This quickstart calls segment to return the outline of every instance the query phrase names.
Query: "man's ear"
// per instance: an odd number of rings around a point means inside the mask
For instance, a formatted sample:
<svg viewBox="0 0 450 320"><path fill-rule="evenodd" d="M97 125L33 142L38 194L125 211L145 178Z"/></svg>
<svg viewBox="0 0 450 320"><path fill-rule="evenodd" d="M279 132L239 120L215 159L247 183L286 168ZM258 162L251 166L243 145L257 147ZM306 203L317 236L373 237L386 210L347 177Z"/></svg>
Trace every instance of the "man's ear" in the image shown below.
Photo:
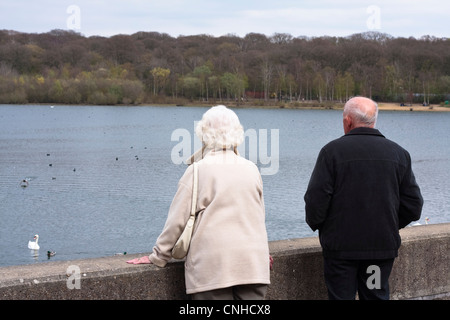
<svg viewBox="0 0 450 320"><path fill-rule="evenodd" d="M346 134L351 131L351 130L353 127L353 123L352 118L347 115L343 119L343 123L344 133Z"/></svg>

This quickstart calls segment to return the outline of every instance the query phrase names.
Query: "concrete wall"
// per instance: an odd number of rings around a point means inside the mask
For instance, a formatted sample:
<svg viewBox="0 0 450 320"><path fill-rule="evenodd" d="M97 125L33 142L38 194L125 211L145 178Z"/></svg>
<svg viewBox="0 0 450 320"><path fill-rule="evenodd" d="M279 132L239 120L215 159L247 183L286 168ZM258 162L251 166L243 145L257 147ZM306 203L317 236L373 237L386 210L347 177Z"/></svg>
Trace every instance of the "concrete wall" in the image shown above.
<svg viewBox="0 0 450 320"><path fill-rule="evenodd" d="M161 269L153 265L129 265L124 262L142 254L82 260L60 261L30 265L0 268L0 299L188 299L185 293L183 262L169 263L166 268ZM450 295L450 279L449 275L450 265L450 224L437 224L407 228L401 231L402 245L391 276L391 299L448 299ZM323 277L322 256L318 237L270 242L270 249L275 261L274 270L271 274L271 283L266 299L327 299ZM69 266L77 266L81 272L79 281Z"/></svg>

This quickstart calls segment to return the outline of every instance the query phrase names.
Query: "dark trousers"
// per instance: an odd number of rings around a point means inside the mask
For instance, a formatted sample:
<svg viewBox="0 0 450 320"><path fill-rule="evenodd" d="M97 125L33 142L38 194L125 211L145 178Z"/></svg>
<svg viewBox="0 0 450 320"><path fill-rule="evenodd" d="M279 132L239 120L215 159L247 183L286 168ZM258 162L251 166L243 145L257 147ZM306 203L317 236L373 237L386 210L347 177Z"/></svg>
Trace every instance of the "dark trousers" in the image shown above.
<svg viewBox="0 0 450 320"><path fill-rule="evenodd" d="M390 295L389 290L389 277L394 263L394 259L380 260L343 260L324 257L324 275L330 301L331 300L354 300L357 292L360 300L389 300Z"/></svg>
<svg viewBox="0 0 450 320"><path fill-rule="evenodd" d="M267 289L268 285L264 284L249 284L247 285L241 285L208 291L196 293L191 296L192 300L263 300L265 296Z"/></svg>

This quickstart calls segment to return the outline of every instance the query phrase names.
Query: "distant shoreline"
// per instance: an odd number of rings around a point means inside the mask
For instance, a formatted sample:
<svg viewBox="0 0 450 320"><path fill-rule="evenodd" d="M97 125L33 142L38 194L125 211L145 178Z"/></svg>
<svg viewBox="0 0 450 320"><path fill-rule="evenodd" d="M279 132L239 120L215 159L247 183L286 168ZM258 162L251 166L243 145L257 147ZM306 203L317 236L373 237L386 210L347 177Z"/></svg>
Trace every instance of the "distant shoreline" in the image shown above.
<svg viewBox="0 0 450 320"><path fill-rule="evenodd" d="M343 103L332 103L328 102L320 103L316 102L306 103L281 103L269 105L248 102L242 103L238 105L234 102L230 101L212 102L190 102L185 104L163 103L146 103L130 105L121 104L111 105L79 105L73 104L73 106L102 106L143 107L147 106L170 107L203 107L208 108L213 106L222 104L230 108L253 109L280 109L303 110L342 110L344 105ZM434 105L424 106L420 104L409 104L405 106L401 106L397 103L381 102L378 105L380 111L401 111L438 112L450 112L450 106ZM24 105L40 105L53 107L54 106L72 106L72 104L44 103L29 103ZM3 104L6 105L16 105L14 104Z"/></svg>
<svg viewBox="0 0 450 320"><path fill-rule="evenodd" d="M344 103L332 103L328 102L324 103L289 103L274 105L253 104L248 102L238 105L234 102L230 103L223 101L222 102L210 103L190 103L181 105L167 104L154 104L160 106L197 107L210 107L221 104L231 108L254 109L282 109L315 110L342 110L344 106ZM450 112L450 106L433 105L425 106L421 104L414 104L403 106L401 106L397 103L388 103L380 102L378 105L380 111L405 111L412 112L410 111L431 112ZM150 104L142 104L142 106L149 105Z"/></svg>
<svg viewBox="0 0 450 320"><path fill-rule="evenodd" d="M405 106L401 106L397 104L393 103L379 103L378 106L379 106L379 110L398 111L412 111L433 112L446 112L450 111L450 107L447 107L438 105L434 105L424 106L420 104L414 104Z"/></svg>

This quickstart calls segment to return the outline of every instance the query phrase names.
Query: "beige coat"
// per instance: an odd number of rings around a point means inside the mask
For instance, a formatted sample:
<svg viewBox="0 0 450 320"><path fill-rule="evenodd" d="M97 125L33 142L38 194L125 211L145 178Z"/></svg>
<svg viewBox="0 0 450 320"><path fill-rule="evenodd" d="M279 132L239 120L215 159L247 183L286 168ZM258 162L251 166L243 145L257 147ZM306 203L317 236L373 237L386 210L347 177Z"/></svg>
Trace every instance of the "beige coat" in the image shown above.
<svg viewBox="0 0 450 320"><path fill-rule="evenodd" d="M186 293L190 294L244 284L270 284L270 279L268 242L265 224L265 213L262 182L260 174L255 164L237 155L231 150L210 151L198 162L199 174L197 216L190 247L185 263ZM164 267L171 258L171 250L183 230L190 213L193 175L193 167L189 166L179 182L177 192L172 202L164 229L158 239L149 258L156 266Z"/></svg>

